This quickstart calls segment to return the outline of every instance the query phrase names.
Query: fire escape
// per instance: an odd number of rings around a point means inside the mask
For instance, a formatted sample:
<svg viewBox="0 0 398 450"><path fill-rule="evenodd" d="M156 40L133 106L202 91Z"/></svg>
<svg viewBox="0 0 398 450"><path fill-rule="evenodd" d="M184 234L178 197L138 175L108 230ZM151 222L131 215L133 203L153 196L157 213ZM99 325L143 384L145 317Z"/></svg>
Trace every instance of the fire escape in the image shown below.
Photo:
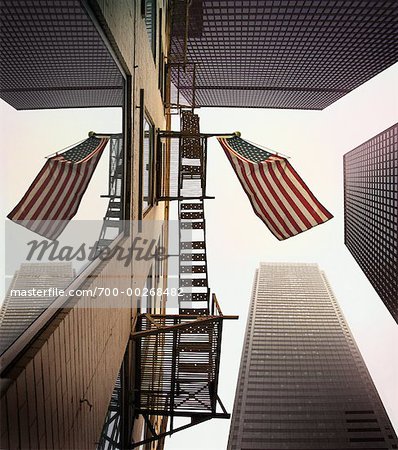
<svg viewBox="0 0 398 450"><path fill-rule="evenodd" d="M176 200L178 204L179 244L178 265L178 283L180 290L178 301L178 314L160 314L142 313L138 315L135 332L131 335L135 350L135 379L128 400L131 416L135 418L142 416L146 425L146 434L134 441L132 437L133 423L128 424L129 448L144 446L177 432L214 418L230 418L218 395L219 372L223 319L237 319L237 316L224 316L215 295L211 294L208 282L204 199L211 198L206 196L206 160L207 136L200 133L198 116L191 111L181 111L181 132L160 132L160 138L171 140L171 171L175 174L169 197L162 197L158 200ZM112 397L98 449L121 448L122 420L123 370L121 370ZM185 424L175 424L175 418L185 418Z"/></svg>
<svg viewBox="0 0 398 450"><path fill-rule="evenodd" d="M171 44L171 57L169 63L172 92L168 107L171 114L180 114L180 131L158 131L158 149L162 140L169 140L169 169L168 186L157 186L157 201L176 201L178 220L178 285L180 292L178 299L178 312L168 313L167 303L165 313L142 312L137 317L135 329L132 335L133 358L127 357L121 368L112 396L98 449L115 449L136 448L151 449L153 441L158 441L162 449L165 437L214 418L230 418L218 394L223 319L235 319L239 316L224 316L215 294L211 292L208 281L206 241L205 200L213 198L206 195L207 138L213 136L200 132L199 116L194 113L196 92L196 66L186 59L188 32L188 19L190 4L189 0L175 0L173 4L173 18ZM143 418L144 432L137 436L134 425L139 417ZM191 23L191 34L201 33L200 22ZM128 377L131 361L134 377ZM110 205L115 199L111 196Z"/></svg>
<svg viewBox="0 0 398 450"><path fill-rule="evenodd" d="M110 136L109 151L109 177L108 194L100 196L104 198L109 198L108 207L103 222L97 245L97 255L105 248L109 246L122 230L122 185L124 164L123 163L123 134L114 134Z"/></svg>

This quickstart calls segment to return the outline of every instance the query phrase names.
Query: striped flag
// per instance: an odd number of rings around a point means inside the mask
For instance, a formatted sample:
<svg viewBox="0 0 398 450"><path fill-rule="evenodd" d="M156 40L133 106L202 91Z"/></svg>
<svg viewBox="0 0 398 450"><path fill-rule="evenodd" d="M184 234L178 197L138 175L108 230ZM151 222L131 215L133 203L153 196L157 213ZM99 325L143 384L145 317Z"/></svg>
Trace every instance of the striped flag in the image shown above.
<svg viewBox="0 0 398 450"><path fill-rule="evenodd" d="M289 238L327 221L333 217L315 197L301 178L290 164L287 159L257 147L242 139L237 135L230 138L218 138L249 199L256 214L267 226L278 240L283 240Z"/></svg>
<svg viewBox="0 0 398 450"><path fill-rule="evenodd" d="M56 239L62 232L68 223L75 215L95 169L109 138L88 137L85 141L62 153L49 158L21 200L7 217L13 221L51 240Z"/></svg>

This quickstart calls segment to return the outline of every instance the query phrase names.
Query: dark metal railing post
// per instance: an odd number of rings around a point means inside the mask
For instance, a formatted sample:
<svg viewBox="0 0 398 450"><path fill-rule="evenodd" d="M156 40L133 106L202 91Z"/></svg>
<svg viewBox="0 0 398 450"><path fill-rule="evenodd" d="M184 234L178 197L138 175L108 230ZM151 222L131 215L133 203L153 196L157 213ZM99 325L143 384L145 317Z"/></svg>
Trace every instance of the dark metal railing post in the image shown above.
<svg viewBox="0 0 398 450"><path fill-rule="evenodd" d="M171 381L170 404L170 431L173 431L174 421L175 398L176 377L177 367L177 337L178 331L174 329L173 334L172 357L172 366ZM178 322L178 318L174 318L173 322L176 326Z"/></svg>
<svg viewBox="0 0 398 450"><path fill-rule="evenodd" d="M213 333L216 328L218 333L217 338L216 348L218 349L218 353L215 357L215 366L214 370L215 376L213 387L214 390L212 398L212 409L214 413L216 412L217 402L217 397L216 395L218 391L219 371L221 355L221 340L222 336L223 320L221 316L216 326L212 329Z"/></svg>
<svg viewBox="0 0 398 450"><path fill-rule="evenodd" d="M135 356L136 364L135 379L134 396L133 400L134 406L139 410L141 406L141 375L142 357L141 344L141 340L135 340ZM142 331L142 320L143 320L141 315L139 315L137 321L136 328L137 332Z"/></svg>

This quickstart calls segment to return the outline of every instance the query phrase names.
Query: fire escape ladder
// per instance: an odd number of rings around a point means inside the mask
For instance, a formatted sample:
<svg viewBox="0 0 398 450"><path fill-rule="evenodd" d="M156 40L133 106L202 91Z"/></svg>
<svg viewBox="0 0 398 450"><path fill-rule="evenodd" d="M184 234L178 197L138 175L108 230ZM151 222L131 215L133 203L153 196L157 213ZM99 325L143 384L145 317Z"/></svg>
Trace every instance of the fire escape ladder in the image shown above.
<svg viewBox="0 0 398 450"><path fill-rule="evenodd" d="M199 116L190 111L182 111L181 121L182 125L181 130L184 135L194 135L190 137L180 137L180 150L179 154L180 162L179 191L178 196L179 234L180 238L179 285L183 296L179 298L179 308L180 314L209 315L210 290L208 284L208 279L206 245L205 215L203 198L206 194L206 140L200 137Z"/></svg>
<svg viewBox="0 0 398 450"><path fill-rule="evenodd" d="M108 194L100 196L109 199L108 207L104 218L97 246L97 255L112 242L122 230L122 189L124 165L123 162L123 138L122 134L115 134L111 136L110 143L109 166L109 177Z"/></svg>

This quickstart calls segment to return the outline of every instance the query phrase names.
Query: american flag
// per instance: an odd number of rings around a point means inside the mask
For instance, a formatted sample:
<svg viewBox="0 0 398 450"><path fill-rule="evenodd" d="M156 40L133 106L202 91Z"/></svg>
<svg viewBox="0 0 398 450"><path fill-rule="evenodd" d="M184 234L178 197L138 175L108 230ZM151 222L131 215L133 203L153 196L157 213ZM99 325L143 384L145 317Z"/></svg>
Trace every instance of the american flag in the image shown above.
<svg viewBox="0 0 398 450"><path fill-rule="evenodd" d="M257 147L237 136L229 138L218 138L251 203L256 214L267 226L277 239L284 240L325 222L333 217L315 197L301 178L290 164L287 159Z"/></svg>
<svg viewBox="0 0 398 450"><path fill-rule="evenodd" d="M85 141L62 153L49 158L19 203L7 217L13 221L51 240L56 239L62 232L68 223L75 215L95 169L109 138L88 137Z"/></svg>

